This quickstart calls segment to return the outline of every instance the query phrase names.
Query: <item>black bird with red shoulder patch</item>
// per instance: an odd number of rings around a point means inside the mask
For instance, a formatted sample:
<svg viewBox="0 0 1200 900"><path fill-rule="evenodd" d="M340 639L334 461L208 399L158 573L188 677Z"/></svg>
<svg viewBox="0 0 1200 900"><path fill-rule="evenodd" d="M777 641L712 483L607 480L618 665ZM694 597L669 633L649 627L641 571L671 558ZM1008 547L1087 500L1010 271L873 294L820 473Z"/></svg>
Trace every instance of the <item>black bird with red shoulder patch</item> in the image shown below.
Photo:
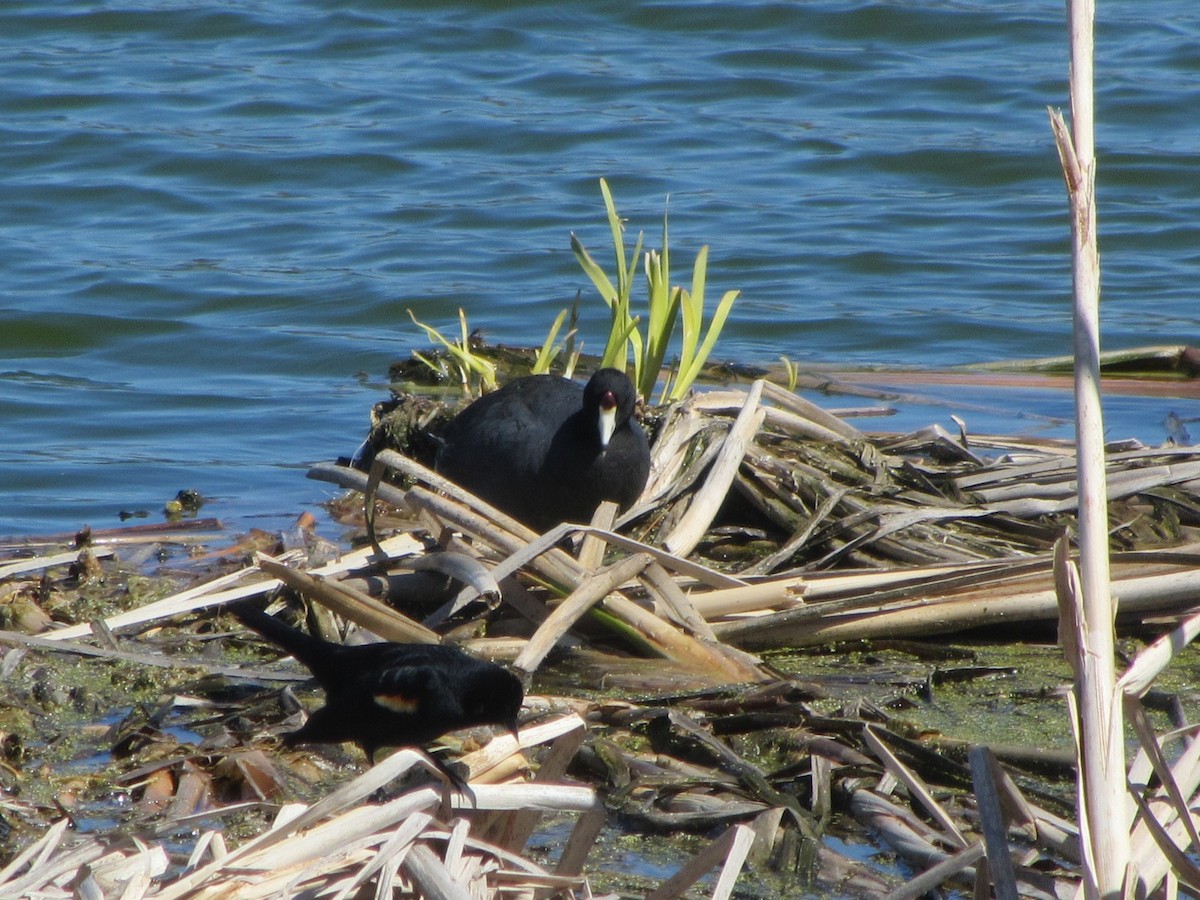
<svg viewBox="0 0 1200 900"><path fill-rule="evenodd" d="M349 646L330 642L297 630L243 601L228 605L229 610L247 626L283 649L308 668L326 694L326 704L313 712L301 728L283 736L286 744L356 742L372 762L380 747L422 746L451 731L485 725L500 725L517 734L517 718L525 695L521 681L512 672L498 665L475 658L455 648L440 645L385 642Z"/></svg>

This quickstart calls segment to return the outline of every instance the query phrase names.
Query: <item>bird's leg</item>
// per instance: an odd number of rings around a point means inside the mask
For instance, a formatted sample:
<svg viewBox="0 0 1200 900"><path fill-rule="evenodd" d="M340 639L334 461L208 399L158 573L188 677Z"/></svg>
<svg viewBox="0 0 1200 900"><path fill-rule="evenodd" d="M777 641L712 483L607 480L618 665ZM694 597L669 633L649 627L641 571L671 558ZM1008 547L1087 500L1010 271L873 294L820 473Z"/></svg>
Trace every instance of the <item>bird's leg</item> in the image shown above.
<svg viewBox="0 0 1200 900"><path fill-rule="evenodd" d="M426 750L425 755L444 776L450 787L469 799L472 806L476 805L476 798L468 782L450 764L437 754Z"/></svg>

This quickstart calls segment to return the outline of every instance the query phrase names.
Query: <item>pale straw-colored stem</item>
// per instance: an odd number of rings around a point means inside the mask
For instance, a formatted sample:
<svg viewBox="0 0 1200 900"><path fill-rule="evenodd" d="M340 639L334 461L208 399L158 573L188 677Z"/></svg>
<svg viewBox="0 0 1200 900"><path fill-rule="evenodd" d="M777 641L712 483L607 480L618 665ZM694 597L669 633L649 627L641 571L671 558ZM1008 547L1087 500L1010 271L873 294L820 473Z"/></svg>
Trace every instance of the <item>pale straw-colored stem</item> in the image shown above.
<svg viewBox="0 0 1200 900"><path fill-rule="evenodd" d="M1078 591L1060 601L1076 603L1073 617L1079 654L1075 665L1080 763L1078 785L1081 832L1091 844L1084 855L1084 893L1088 898L1120 897L1130 856L1125 811L1129 804L1126 789L1121 705L1116 688L1114 648L1114 605L1109 582L1108 521L1103 422L1100 396L1099 260L1096 217L1093 88L1093 52L1094 0L1069 0L1071 133L1058 113L1050 116L1066 181L1071 214L1074 315L1074 336L1079 548Z"/></svg>

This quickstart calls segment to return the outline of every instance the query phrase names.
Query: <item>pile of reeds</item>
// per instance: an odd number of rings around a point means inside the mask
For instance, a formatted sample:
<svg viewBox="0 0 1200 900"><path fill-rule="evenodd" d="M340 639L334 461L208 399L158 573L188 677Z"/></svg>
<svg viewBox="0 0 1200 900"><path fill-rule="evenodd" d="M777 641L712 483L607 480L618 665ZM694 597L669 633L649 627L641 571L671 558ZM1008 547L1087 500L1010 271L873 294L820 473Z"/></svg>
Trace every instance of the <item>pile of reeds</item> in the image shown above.
<svg viewBox="0 0 1200 900"><path fill-rule="evenodd" d="M1059 537L1072 535L1076 502L1073 448L1066 442L946 434L936 426L910 435L870 438L839 417L762 380L748 390L699 394L655 413L652 476L641 502L618 520L621 536L595 530L588 546L593 560L599 546L651 553L659 567L669 570L702 621L725 643L761 649L898 633L935 633L1030 619L1057 620L1050 552ZM1194 447L1148 447L1126 441L1109 447L1108 480L1115 568L1122 612L1134 616L1177 609L1194 587L1187 548L1200 538L1200 453ZM377 478L373 496L419 514L414 527L436 537L447 524L470 538L472 556L507 558L537 537L412 460L422 454L380 450L376 459L412 489L400 490ZM561 590L575 588L579 573L555 546L560 537L585 529L564 529L533 544L533 549L497 567L497 582L522 566L534 567ZM369 476L346 468L320 466L309 474L366 490ZM658 577L659 592L644 585L633 594L658 611L671 602L658 596L666 580ZM426 427L444 416L416 399ZM403 607L405 592L400 583L392 600ZM413 421L405 406L399 418Z"/></svg>
<svg viewBox="0 0 1200 900"><path fill-rule="evenodd" d="M606 814L591 788L579 786L489 783L519 748L507 737L463 759L472 774L471 794L448 796L431 786L412 787L384 800L373 800L381 790L424 760L420 754L403 749L312 805L282 804L269 829L232 849L219 829L202 830L185 864L171 867L163 843L116 836L68 836L69 819L61 819L0 871L0 889L9 897L203 897L356 896L365 885L373 885L375 896L391 896L393 891L430 897L494 896L499 893L531 895L541 889L580 890L587 883L577 874ZM543 813L577 815L578 821L553 873L529 861L520 852ZM583 723L576 717L563 717L530 730L521 743L526 747L553 740L548 756L569 756L578 744ZM191 816L171 818L174 828L215 819L227 810L206 810ZM441 810L447 801L460 808Z"/></svg>
<svg viewBox="0 0 1200 900"><path fill-rule="evenodd" d="M590 815L566 867L552 873L504 857L524 845L497 839L482 810L499 801L480 786L475 812L435 817L438 794L424 787L403 806L364 802L381 782L352 796L363 830L354 842L327 848L320 840L326 817L344 808L323 801L290 822L287 865L271 854L281 839L264 836L229 853L210 838L181 872L149 882L142 896L215 895L250 882L341 897L369 882L381 897L403 882L429 897L451 888L411 867L437 863L455 877L469 856L474 896L549 888L586 894L587 854L602 807L572 792L594 788L627 829L707 834L713 841L655 896L669 897L718 865L717 896L727 896L743 863L804 875L825 888L879 894L890 888L877 876L838 856L823 839L836 812L862 823L923 874L891 895L916 896L945 881L1015 883L1022 896L1064 896L1077 889L1078 836L1058 782L1048 790L1035 774L1047 766L1070 773L1071 763L1011 753L1002 764L985 744L955 749L914 739L872 699L818 712L805 685L783 675L747 651L971 629L990 624L1058 620L1051 547L1074 521L1071 448L1060 444L952 436L935 430L902 438L872 438L777 387L758 381L749 390L694 396L665 410L655 428L654 469L645 497L614 526L605 507L590 526L565 525L538 536L395 450L380 450L373 474L320 466L312 474L364 491L373 545L308 571L303 558L260 556L243 572L106 620L100 629L122 634L234 599L284 588L388 640L455 640L482 654L506 658L526 676L552 675L561 656L616 674L635 659L647 699L587 699L532 692L528 708L551 718L521 729L526 756L508 775L521 783L526 764L538 771L535 783L560 786L566 809ZM1114 584L1123 617L1172 619L1190 613L1200 592L1200 553L1194 545L1200 450L1122 446L1109 455L1114 524ZM4 871L10 881L56 865L61 884L70 854L122 854L112 865L151 875L144 853L95 839L62 851L59 833ZM1167 808L1170 795L1193 796L1197 776L1189 749L1174 776L1139 791L1148 809ZM75 642L97 629L82 624L33 639L4 634L5 641L103 655L104 650ZM573 721L572 737L541 748L536 729ZM552 807L549 801L520 794L518 782L509 801L530 814ZM1142 773L1164 772L1151 734ZM1186 821L1159 813L1164 833ZM1146 858L1166 856L1147 838Z"/></svg>

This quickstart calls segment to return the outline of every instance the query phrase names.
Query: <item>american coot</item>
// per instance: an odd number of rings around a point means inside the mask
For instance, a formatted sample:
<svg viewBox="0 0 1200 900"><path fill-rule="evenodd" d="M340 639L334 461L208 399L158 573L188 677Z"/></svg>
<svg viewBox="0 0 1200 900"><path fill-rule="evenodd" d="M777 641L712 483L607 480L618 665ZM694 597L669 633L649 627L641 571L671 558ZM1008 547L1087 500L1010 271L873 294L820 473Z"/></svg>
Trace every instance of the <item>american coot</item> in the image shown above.
<svg viewBox="0 0 1200 900"><path fill-rule="evenodd" d="M564 521L587 523L602 500L613 500L624 510L640 496L651 468L646 434L631 416L636 396L630 379L619 370L608 368L595 372L586 386L553 375L524 376L475 401L449 423L442 435L436 463L439 472L530 527L542 531Z"/></svg>
<svg viewBox="0 0 1200 900"><path fill-rule="evenodd" d="M515 734L524 691L520 680L511 672L491 662L479 660L449 646L384 642L350 646L329 642L290 627L242 600L227 607L241 622L279 646L307 667L326 693L326 704L312 713L301 728L283 736L286 744L357 742L372 760L380 747L422 746L451 730L482 725L503 725Z"/></svg>

